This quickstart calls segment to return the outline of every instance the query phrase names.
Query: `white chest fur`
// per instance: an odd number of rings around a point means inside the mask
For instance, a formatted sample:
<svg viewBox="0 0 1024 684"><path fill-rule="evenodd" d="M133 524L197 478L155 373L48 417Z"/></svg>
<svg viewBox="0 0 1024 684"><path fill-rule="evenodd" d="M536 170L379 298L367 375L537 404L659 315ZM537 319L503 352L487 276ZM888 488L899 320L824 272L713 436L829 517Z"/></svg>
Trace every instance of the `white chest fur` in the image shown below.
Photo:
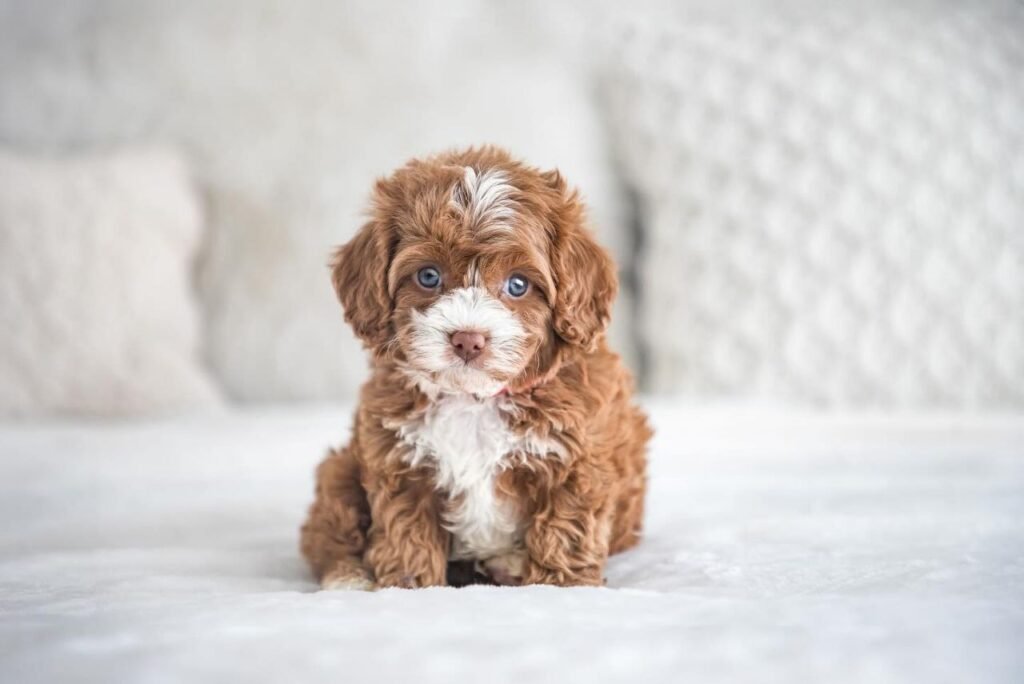
<svg viewBox="0 0 1024 684"><path fill-rule="evenodd" d="M561 451L558 445L528 438L509 430L502 405L504 398L478 399L468 395L446 395L438 398L418 421L399 427L398 434L411 449L406 458L413 464L428 462L436 468L437 486L450 497L451 503L445 519L446 528L454 535L451 557L457 559L484 559L516 549L521 541L521 523L510 506L497 496L495 486L498 473L515 459Z"/></svg>

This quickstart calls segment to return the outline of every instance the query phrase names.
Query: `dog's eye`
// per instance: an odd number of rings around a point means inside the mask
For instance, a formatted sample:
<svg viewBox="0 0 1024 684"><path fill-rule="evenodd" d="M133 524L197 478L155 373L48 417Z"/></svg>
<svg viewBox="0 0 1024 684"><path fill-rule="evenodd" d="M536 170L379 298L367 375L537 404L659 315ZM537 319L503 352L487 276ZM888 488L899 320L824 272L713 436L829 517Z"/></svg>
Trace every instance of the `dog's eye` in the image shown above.
<svg viewBox="0 0 1024 684"><path fill-rule="evenodd" d="M526 294L529 288L529 281L524 277L517 274L512 274L506 281L504 287L505 293L512 297L517 298L521 297Z"/></svg>
<svg viewBox="0 0 1024 684"><path fill-rule="evenodd" d="M431 266L427 266L420 269L416 274L416 278L419 285L426 289L434 289L439 286L441 279L441 275L437 268Z"/></svg>

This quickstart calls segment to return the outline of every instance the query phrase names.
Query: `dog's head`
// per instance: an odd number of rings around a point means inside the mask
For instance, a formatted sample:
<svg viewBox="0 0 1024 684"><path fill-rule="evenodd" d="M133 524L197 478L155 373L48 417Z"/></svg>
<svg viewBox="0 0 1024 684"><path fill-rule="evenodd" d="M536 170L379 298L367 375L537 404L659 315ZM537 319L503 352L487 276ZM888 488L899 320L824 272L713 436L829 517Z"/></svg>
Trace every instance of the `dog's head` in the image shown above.
<svg viewBox="0 0 1024 684"><path fill-rule="evenodd" d="M339 249L332 264L334 285L351 327L377 357L391 359L426 392L465 392L483 396L531 385L569 355L592 349L607 327L617 284L612 262L585 226L584 209L575 191L569 189L557 171L542 172L519 163L503 151L487 147L413 161L376 184L370 219L350 242Z"/></svg>

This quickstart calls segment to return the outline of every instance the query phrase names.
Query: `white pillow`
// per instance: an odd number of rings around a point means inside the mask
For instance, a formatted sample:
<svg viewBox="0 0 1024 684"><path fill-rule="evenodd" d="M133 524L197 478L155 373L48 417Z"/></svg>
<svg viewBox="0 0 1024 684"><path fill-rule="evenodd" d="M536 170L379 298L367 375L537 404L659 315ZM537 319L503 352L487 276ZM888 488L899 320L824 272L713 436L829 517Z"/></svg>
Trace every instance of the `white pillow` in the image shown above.
<svg viewBox="0 0 1024 684"><path fill-rule="evenodd" d="M199 319L191 288L192 262L201 238L200 210L179 158L167 152L142 151L64 160L31 158L0 151L0 330L0 415L27 417L73 414L116 416L207 408L218 404L218 392L198 361Z"/></svg>
<svg viewBox="0 0 1024 684"><path fill-rule="evenodd" d="M637 24L625 33L610 63L606 89L629 182L639 195L645 220L639 271L647 383L656 391L857 406L1024 406L1024 7L1005 3L945 5L938 11L888 4L864 10L820 9L784 16L753 8L732 18Z"/></svg>

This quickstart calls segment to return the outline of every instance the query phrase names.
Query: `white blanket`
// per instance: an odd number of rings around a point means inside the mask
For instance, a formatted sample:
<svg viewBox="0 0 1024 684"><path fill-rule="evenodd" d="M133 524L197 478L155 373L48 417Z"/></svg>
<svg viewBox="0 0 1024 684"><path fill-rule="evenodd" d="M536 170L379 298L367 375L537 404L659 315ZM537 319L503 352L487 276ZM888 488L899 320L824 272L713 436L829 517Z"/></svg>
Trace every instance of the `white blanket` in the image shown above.
<svg viewBox="0 0 1024 684"><path fill-rule="evenodd" d="M656 428L645 539L637 549L611 559L604 589L498 588L318 592L297 552L297 532L312 490L312 470L328 444L346 439L350 411L340 407L291 408L121 425L77 423L0 428L0 681L190 682L207 681L587 682L616 681L1020 681L1024 667L1024 430L1021 417L790 416L762 411L652 405Z"/></svg>

